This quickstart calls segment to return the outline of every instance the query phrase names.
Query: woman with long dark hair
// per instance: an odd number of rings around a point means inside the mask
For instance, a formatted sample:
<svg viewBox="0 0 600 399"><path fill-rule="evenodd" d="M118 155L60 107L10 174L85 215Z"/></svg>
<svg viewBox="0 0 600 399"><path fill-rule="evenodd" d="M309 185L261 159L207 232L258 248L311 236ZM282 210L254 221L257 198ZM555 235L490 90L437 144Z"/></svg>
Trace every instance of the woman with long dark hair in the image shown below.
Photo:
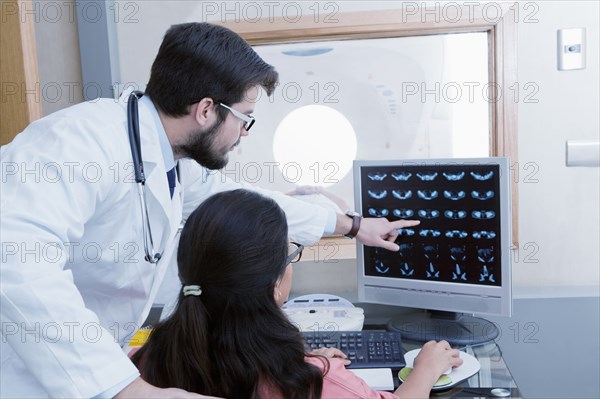
<svg viewBox="0 0 600 399"><path fill-rule="evenodd" d="M292 263L300 257L302 247L288 242L286 217L282 210L273 200L247 190L236 190L213 195L189 216L182 233L178 253L179 273L183 286L174 312L155 327L148 341L132 358L146 381L159 387L178 387L189 391L229 398L328 398L397 397L387 392L374 392L360 379L343 367L347 362L343 353L335 349L321 350L315 353L306 353L301 333L287 318L280 308L287 298L291 287ZM426 344L416 361L413 373L394 394L411 398L428 396L433 383L449 367L459 365L458 351L451 350L446 342Z"/></svg>

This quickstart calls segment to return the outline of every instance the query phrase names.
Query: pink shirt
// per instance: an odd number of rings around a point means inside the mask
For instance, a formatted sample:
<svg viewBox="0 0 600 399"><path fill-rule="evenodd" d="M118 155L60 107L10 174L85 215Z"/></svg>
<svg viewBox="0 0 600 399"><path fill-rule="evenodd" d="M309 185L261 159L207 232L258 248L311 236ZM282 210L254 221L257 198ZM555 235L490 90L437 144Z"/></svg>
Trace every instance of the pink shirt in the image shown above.
<svg viewBox="0 0 600 399"><path fill-rule="evenodd" d="M381 391L376 391L369 387L366 382L345 368L342 360L336 358L329 359L330 364L328 373L324 377L322 399L361 399L365 398L388 399L398 399L398 397L389 392ZM318 358L312 357L306 357L306 362L312 364L323 370L323 362Z"/></svg>
<svg viewBox="0 0 600 399"><path fill-rule="evenodd" d="M335 358L329 358L329 369L323 380L322 399L398 399L398 397L390 392L380 391L376 391L369 387L366 382L345 368L342 360ZM323 371L324 365L321 359L316 357L305 357L306 363L313 364ZM280 398L282 397L265 387L261 391L261 396L267 398ZM140 348L135 348L127 354L131 357Z"/></svg>

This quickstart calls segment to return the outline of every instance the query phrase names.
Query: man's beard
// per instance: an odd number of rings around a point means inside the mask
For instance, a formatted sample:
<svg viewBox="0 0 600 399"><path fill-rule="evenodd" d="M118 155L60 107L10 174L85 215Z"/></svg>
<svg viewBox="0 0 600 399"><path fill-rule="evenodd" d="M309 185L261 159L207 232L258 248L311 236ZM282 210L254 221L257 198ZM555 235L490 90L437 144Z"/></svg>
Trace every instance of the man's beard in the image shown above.
<svg viewBox="0 0 600 399"><path fill-rule="evenodd" d="M221 120L213 126L205 130L198 129L193 132L185 143L177 146L175 149L175 153L181 154L186 157L192 158L201 165L212 170L218 170L224 168L228 162L227 152L220 154L216 153L217 149L213 148L216 137L219 133L222 122Z"/></svg>

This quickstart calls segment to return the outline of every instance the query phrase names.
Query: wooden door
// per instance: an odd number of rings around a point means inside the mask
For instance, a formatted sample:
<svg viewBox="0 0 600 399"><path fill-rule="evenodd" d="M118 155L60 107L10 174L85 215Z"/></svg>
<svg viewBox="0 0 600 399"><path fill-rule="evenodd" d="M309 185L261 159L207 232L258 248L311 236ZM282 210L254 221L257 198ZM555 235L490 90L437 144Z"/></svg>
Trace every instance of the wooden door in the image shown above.
<svg viewBox="0 0 600 399"><path fill-rule="evenodd" d="M31 13L32 7L31 0L1 0L0 5L0 76L1 80L0 101L0 146L9 142L30 123L42 116L38 71L34 25L35 15Z"/></svg>

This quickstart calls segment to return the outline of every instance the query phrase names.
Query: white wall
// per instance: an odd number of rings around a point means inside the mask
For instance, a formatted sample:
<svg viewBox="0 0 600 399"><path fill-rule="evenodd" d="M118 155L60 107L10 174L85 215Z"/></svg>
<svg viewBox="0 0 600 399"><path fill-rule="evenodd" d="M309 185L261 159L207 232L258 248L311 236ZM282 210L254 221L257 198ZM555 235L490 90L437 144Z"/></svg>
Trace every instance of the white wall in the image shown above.
<svg viewBox="0 0 600 399"><path fill-rule="evenodd" d="M518 24L519 42L518 46L519 114L519 165L515 165L515 178L519 178L520 216L520 247L513 260L513 279L515 296L546 296L599 295L600 279L599 226L600 168L566 168L565 163L565 141L572 139L599 138L599 114L599 3L594 1L562 1L520 2ZM171 24L195 20L200 21L244 16L253 17L251 8L244 9L244 3L228 2L225 9L222 2L150 1L133 3L129 1L119 3L130 16L128 23L121 21L117 27L122 82L146 82L152 62L164 33ZM556 71L556 29L584 26L587 30L587 68L579 71ZM320 2L321 6L333 4L329 9L320 8L321 17L332 11L349 11L400 7L401 2ZM319 269L327 265L313 265L297 274L298 288L302 291L310 289L310 280L321 280L333 270ZM283 11L290 13L297 9L288 4L300 2L278 2L273 16L282 16ZM336 290L354 290L356 281L350 277L335 285ZM348 271L344 275L352 276L354 266L353 262L343 262L334 268ZM303 16L314 15L313 2L301 2ZM137 8L124 8L135 3Z"/></svg>
<svg viewBox="0 0 600 399"><path fill-rule="evenodd" d="M547 2L535 3L540 6L535 16L539 23L519 23L518 68L519 87L523 88L528 82L540 90L531 98L538 102L528 102L521 96L519 100L519 162L520 234L521 248L518 261L513 264L513 279L516 295L533 295L531 287L541 287L537 294L552 296L585 295L593 291L597 295L600 282L599 233L600 226L599 205L600 168L566 168L565 163L565 140L599 138L599 47L599 3L591 1L575 2ZM584 27L587 31L587 66L585 70L557 71L556 34L557 28ZM533 93L529 90L523 90L522 94Z"/></svg>

